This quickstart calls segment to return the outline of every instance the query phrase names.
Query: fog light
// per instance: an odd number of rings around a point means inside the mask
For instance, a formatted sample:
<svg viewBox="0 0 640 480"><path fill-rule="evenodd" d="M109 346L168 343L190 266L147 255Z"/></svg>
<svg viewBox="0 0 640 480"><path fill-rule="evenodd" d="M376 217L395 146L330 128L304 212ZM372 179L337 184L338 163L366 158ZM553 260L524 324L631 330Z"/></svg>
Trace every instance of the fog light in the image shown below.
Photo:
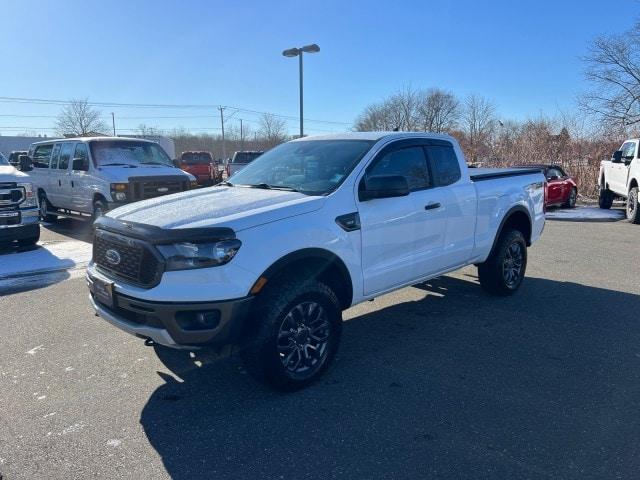
<svg viewBox="0 0 640 480"><path fill-rule="evenodd" d="M126 193L122 192L119 192L115 193L115 199L118 201L122 201L126 200Z"/></svg>
<svg viewBox="0 0 640 480"><path fill-rule="evenodd" d="M216 328L220 322L220 310L213 310L211 311L181 311L176 313L176 321L181 329L189 331L204 330L210 330Z"/></svg>

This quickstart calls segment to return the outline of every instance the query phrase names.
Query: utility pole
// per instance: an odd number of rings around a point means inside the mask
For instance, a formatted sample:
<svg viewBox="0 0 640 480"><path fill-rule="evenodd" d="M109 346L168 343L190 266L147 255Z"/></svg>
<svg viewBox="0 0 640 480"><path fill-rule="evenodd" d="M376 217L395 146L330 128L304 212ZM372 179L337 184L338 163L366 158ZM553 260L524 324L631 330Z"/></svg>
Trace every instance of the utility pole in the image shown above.
<svg viewBox="0 0 640 480"><path fill-rule="evenodd" d="M112 119L113 131L113 135L115 138L116 134L115 120L115 116L114 112L111 112Z"/></svg>
<svg viewBox="0 0 640 480"><path fill-rule="evenodd" d="M219 106L218 108L220 112L221 123L222 139L222 161L226 163L226 149L225 142L224 121L224 114L223 114L225 107Z"/></svg>
<svg viewBox="0 0 640 480"><path fill-rule="evenodd" d="M241 142L240 150L243 151L244 151L244 144L243 125L243 119L239 119L240 123L240 144Z"/></svg>

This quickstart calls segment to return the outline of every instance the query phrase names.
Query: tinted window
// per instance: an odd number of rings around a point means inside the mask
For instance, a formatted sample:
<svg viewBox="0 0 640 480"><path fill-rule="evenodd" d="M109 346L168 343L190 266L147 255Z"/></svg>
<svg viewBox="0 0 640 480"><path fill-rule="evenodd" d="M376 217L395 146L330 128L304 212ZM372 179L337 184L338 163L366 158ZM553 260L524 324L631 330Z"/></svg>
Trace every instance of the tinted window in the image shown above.
<svg viewBox="0 0 640 480"><path fill-rule="evenodd" d="M212 159L211 155L207 152L187 152L182 154L181 160L183 164L190 165L207 165L211 163Z"/></svg>
<svg viewBox="0 0 640 480"><path fill-rule="evenodd" d="M40 145L35 148L32 160L33 168L49 168L49 163L52 150L53 146L51 143L47 145Z"/></svg>
<svg viewBox="0 0 640 480"><path fill-rule="evenodd" d="M625 157L631 157L629 158L635 157L635 150L636 146L634 142L627 142L623 145L622 150L622 156Z"/></svg>
<svg viewBox="0 0 640 480"><path fill-rule="evenodd" d="M69 164L71 156L73 149L73 143L64 143L62 145L60 154L59 158L58 169L64 170L68 169Z"/></svg>
<svg viewBox="0 0 640 480"><path fill-rule="evenodd" d="M259 157L264 152L236 152L232 160L232 163L249 163Z"/></svg>
<svg viewBox="0 0 640 480"><path fill-rule="evenodd" d="M559 168L552 167L548 169L547 170L546 177L548 179L552 177L563 177L563 175Z"/></svg>
<svg viewBox="0 0 640 480"><path fill-rule="evenodd" d="M461 177L461 173L458 160L452 147L448 146L430 146L426 147L427 153L432 166L432 169L436 185L441 186L449 185L458 181Z"/></svg>
<svg viewBox="0 0 640 480"><path fill-rule="evenodd" d="M61 146L62 145L58 143L53 146L52 154L51 159L50 168L54 169L57 168L58 163L59 159L59 155Z"/></svg>
<svg viewBox="0 0 640 480"><path fill-rule="evenodd" d="M432 185L426 161L422 147L410 147L392 151L386 154L374 163L367 173L367 177L386 175L401 175L407 178L409 186L412 191L427 188Z"/></svg>

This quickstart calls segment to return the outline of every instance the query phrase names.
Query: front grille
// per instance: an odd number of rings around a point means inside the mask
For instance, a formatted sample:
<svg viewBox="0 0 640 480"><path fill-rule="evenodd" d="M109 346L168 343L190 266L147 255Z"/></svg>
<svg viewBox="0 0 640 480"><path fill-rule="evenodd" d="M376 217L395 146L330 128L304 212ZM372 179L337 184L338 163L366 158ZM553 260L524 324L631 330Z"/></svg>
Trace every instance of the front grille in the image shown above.
<svg viewBox="0 0 640 480"><path fill-rule="evenodd" d="M147 199L184 191L190 188L189 182L182 177L176 178L159 177L155 178L150 178L130 179L131 196L132 200L140 200Z"/></svg>
<svg viewBox="0 0 640 480"><path fill-rule="evenodd" d="M16 206L24 201L26 196L24 187L19 187L14 183L4 183L0 185L0 207Z"/></svg>
<svg viewBox="0 0 640 480"><path fill-rule="evenodd" d="M93 261L100 269L137 285L148 287L157 284L162 273L162 263L156 255L152 246L145 242L96 229L93 246Z"/></svg>

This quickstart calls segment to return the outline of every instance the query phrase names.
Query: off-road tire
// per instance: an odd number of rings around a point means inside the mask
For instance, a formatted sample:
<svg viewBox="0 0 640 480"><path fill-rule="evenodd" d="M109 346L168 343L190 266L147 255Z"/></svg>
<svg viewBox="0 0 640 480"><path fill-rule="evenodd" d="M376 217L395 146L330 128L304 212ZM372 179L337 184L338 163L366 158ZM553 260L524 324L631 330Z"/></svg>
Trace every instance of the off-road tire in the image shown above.
<svg viewBox="0 0 640 480"><path fill-rule="evenodd" d="M294 391L305 387L318 380L331 364L339 345L342 327L342 317L340 304L336 295L331 288L309 276L296 276L292 278L271 280L263 292L259 294L249 322L247 338L241 350L241 354L246 370L256 379L278 390L285 391ZM287 370L283 362L285 357L278 348L279 336L288 317L299 305L319 303L325 313L328 321L328 338L322 361L306 376L300 376Z"/></svg>
<svg viewBox="0 0 640 480"><path fill-rule="evenodd" d="M638 187L633 187L629 192L627 199L626 213L627 219L630 223L636 224L640 224L640 208L639 191Z"/></svg>
<svg viewBox="0 0 640 480"><path fill-rule="evenodd" d="M614 194L608 189L601 189L599 195L599 208L604 209L610 209L613 203L614 198Z"/></svg>
<svg viewBox="0 0 640 480"><path fill-rule="evenodd" d="M526 241L521 231L510 228L506 228L502 232L490 255L484 263L478 265L478 274L481 287L487 292L494 295L503 296L511 295L517 291L521 284L525 276L527 260L527 252ZM513 277L513 268L507 266L515 263L509 263L513 255L512 250L518 250L520 257L520 268L517 276ZM510 270L509 276L505 271Z"/></svg>

